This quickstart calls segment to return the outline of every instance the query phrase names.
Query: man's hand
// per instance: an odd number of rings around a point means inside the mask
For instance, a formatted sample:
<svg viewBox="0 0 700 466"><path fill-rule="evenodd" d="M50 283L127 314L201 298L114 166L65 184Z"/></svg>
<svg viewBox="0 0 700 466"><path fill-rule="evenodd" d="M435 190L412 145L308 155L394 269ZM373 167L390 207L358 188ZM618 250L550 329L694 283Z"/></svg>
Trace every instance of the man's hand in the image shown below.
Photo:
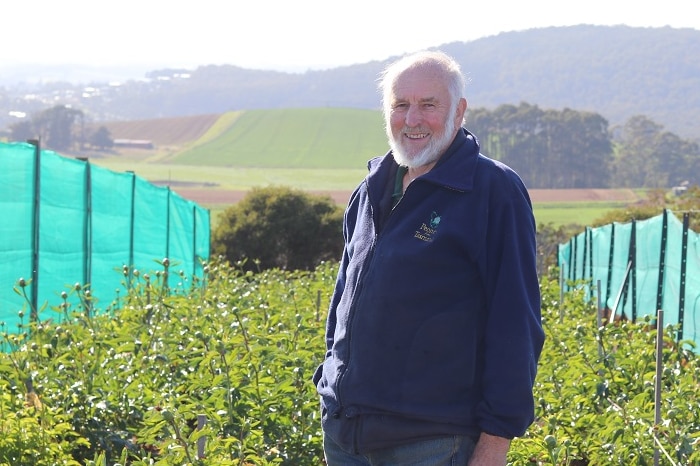
<svg viewBox="0 0 700 466"><path fill-rule="evenodd" d="M477 443L473 454L468 463L468 466L505 466L507 461L507 454L510 444L510 439L505 438L482 433Z"/></svg>

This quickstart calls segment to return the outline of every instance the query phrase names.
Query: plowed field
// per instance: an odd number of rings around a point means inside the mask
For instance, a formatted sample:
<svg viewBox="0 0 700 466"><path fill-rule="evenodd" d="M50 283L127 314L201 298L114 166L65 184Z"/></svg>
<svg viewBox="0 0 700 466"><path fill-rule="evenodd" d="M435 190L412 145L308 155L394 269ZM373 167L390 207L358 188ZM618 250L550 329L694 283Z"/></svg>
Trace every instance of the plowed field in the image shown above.
<svg viewBox="0 0 700 466"><path fill-rule="evenodd" d="M113 139L150 140L155 146L169 146L181 144L197 140L216 122L221 115L216 114L202 115L164 118L147 120L117 121L105 123Z"/></svg>

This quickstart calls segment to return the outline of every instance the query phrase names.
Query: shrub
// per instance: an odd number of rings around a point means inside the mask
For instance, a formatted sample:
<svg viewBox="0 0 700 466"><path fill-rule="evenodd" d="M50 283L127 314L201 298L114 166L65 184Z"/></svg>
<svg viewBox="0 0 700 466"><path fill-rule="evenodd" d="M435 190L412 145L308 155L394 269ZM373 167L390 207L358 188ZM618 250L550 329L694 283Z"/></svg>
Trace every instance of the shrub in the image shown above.
<svg viewBox="0 0 700 466"><path fill-rule="evenodd" d="M616 222L621 223L627 223L633 220L644 220L658 215L662 213L665 208L679 214L683 212L697 212L700 208L700 186L689 186L687 191L681 194L676 194L659 190L654 190L649 192L645 201L619 209L615 209L610 211L600 218L595 220L592 225L593 227L605 225ZM700 231L700 215L690 215L690 222L689 227L694 231Z"/></svg>
<svg viewBox="0 0 700 466"><path fill-rule="evenodd" d="M212 249L215 254L222 255L232 263L240 263L247 270L278 268L288 270L310 270L323 261L338 260L342 251L342 209L336 205L330 197L309 194L302 191L284 187L254 188L245 198L222 213L218 224L212 235Z"/></svg>

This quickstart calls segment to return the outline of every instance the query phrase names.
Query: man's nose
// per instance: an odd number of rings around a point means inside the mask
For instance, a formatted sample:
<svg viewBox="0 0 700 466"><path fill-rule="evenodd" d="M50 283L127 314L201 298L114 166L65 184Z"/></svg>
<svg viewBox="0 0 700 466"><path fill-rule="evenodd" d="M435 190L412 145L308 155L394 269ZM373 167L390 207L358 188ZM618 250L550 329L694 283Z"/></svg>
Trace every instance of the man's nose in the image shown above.
<svg viewBox="0 0 700 466"><path fill-rule="evenodd" d="M407 126L411 127L418 126L422 120L422 113L419 107L414 105L410 105L408 109L405 116L405 122Z"/></svg>

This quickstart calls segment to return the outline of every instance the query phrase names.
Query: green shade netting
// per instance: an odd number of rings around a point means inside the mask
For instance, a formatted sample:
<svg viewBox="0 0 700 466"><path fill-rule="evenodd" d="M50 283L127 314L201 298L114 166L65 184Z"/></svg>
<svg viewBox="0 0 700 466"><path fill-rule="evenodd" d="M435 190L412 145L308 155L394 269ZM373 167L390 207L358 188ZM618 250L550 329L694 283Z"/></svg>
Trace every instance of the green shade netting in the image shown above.
<svg viewBox="0 0 700 466"><path fill-rule="evenodd" d="M700 235L684 227L682 222L670 211L646 220L623 224L616 223L586 230L558 248L558 264L565 281L562 285L565 291L575 286L584 286L593 298L594 291L600 295L601 306L620 316L635 320L649 316L653 319L659 309L664 310L664 325L679 325L679 338L698 343L700 332Z"/></svg>
<svg viewBox="0 0 700 466"><path fill-rule="evenodd" d="M32 305L39 310L39 320L60 318L60 313L50 309L61 304L61 292L70 292L76 284L89 285L95 300L95 309L118 309L118 296L125 291L126 279L122 270L125 265L146 273L163 269L157 262L167 257L172 264L168 284L171 288L190 286L182 281L203 275L202 261L209 258L210 223L209 211L181 197L166 187L158 187L130 173L116 173L81 160L67 158L47 150L38 150L28 143L0 143L0 295L0 326L3 331L16 332L20 321L27 323ZM31 283L22 290L17 284L20 277ZM26 296L16 293L12 288L25 292ZM19 311L24 311L24 318L19 317Z"/></svg>

